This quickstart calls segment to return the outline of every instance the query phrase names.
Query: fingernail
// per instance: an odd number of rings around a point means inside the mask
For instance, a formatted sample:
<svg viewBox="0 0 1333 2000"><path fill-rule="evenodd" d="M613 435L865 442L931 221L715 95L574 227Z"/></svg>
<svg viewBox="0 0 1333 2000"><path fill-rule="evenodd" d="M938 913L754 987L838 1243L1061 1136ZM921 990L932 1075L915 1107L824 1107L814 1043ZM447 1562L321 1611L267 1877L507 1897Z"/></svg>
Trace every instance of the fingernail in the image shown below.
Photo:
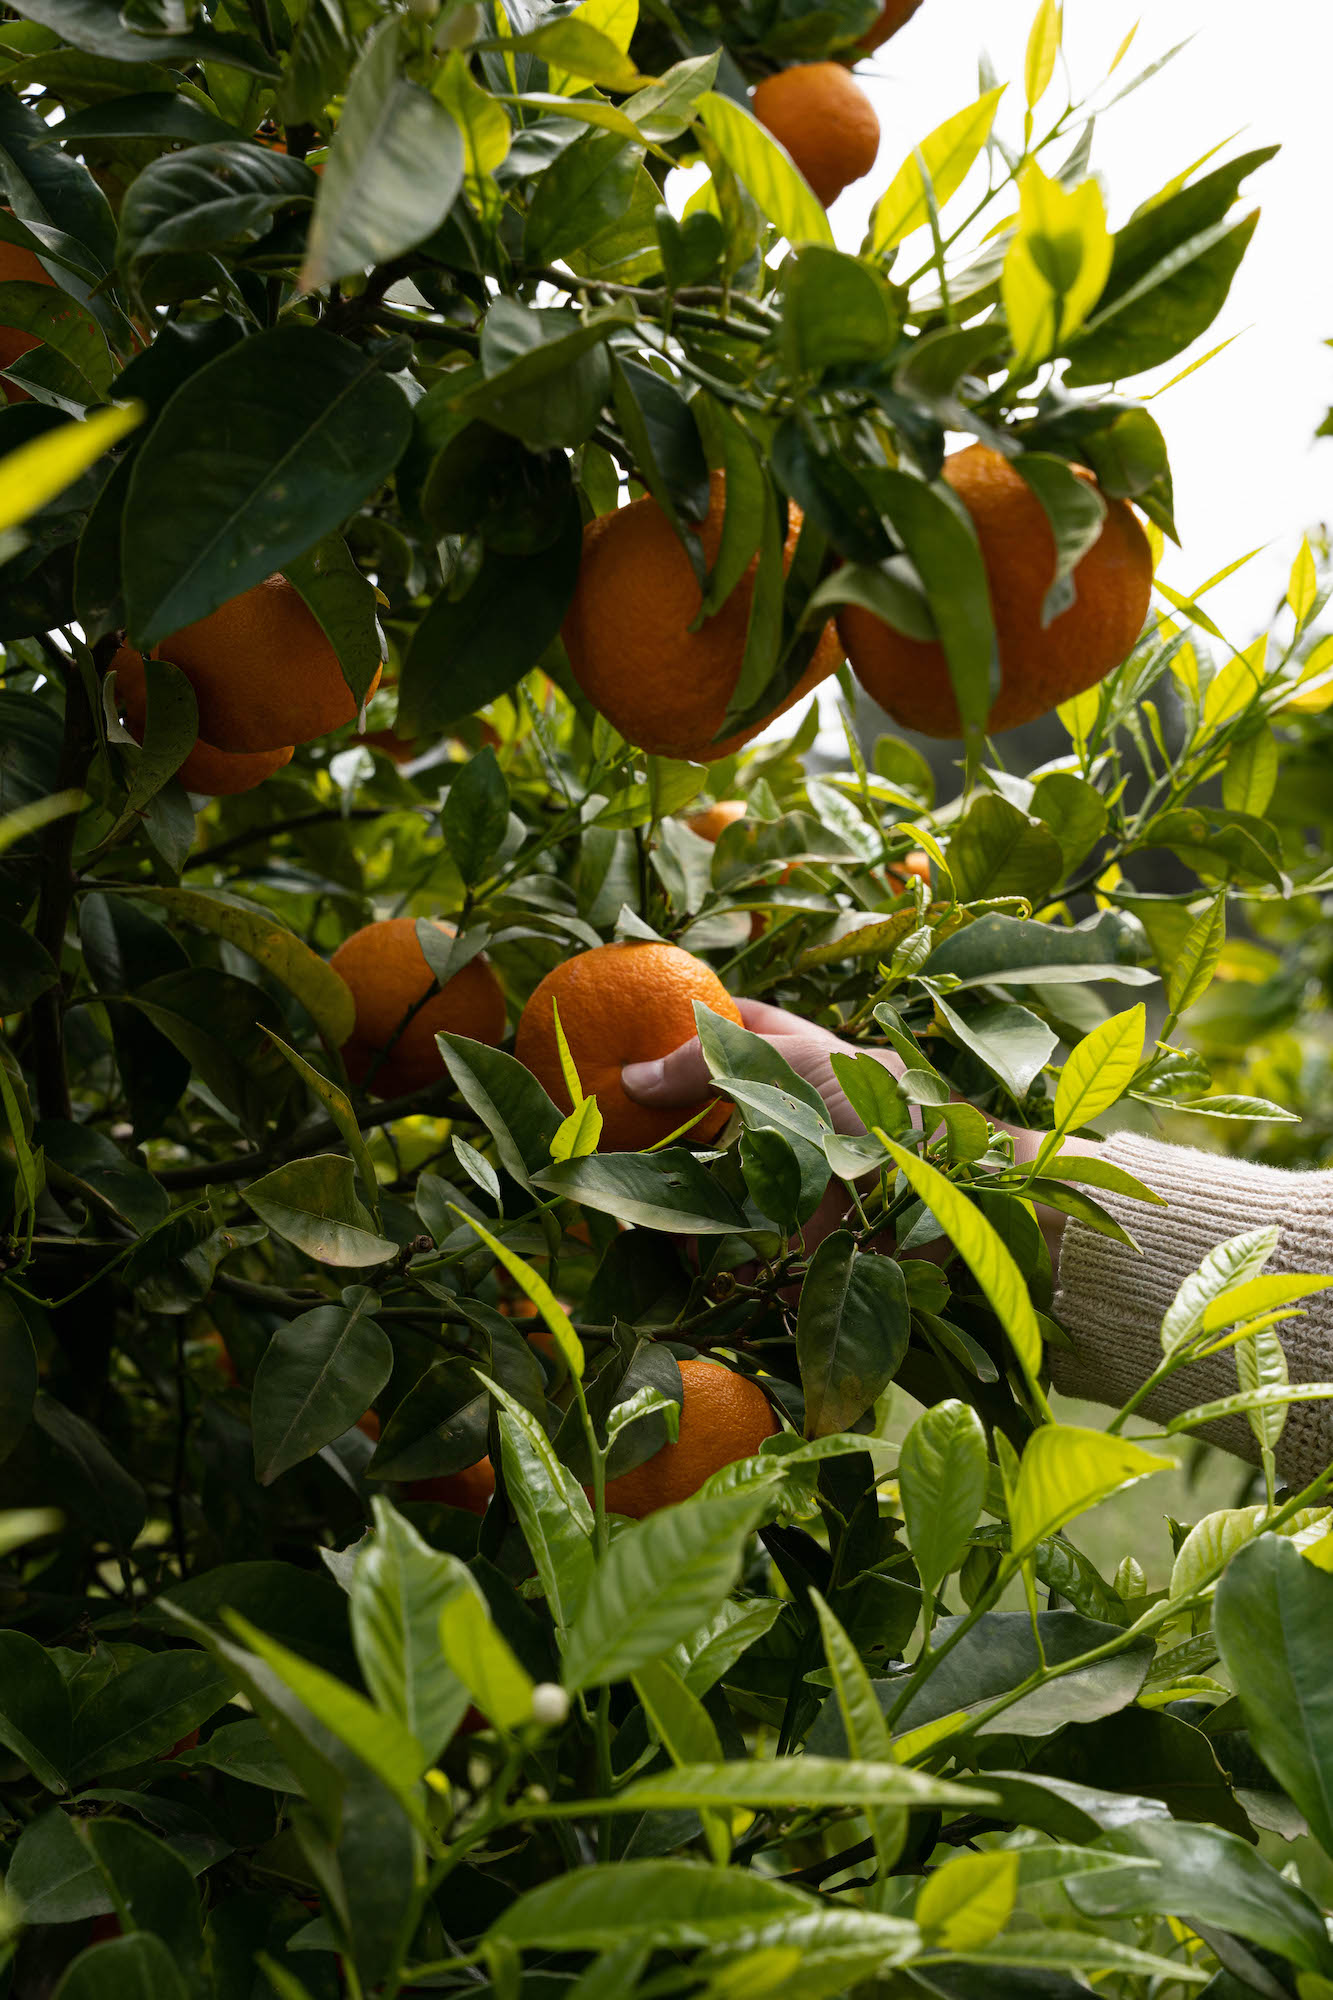
<svg viewBox="0 0 1333 2000"><path fill-rule="evenodd" d="M665 1062L661 1058L648 1061L636 1062L625 1065L622 1070L622 1085L630 1096L647 1096L662 1085L665 1074Z"/></svg>

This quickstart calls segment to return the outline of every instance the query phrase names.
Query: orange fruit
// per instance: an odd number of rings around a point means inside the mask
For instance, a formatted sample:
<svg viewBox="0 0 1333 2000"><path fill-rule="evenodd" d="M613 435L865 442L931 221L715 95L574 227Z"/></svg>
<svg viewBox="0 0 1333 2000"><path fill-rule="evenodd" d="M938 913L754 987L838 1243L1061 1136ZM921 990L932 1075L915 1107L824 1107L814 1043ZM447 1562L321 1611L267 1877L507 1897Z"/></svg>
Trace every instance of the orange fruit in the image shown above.
<svg viewBox="0 0 1333 2000"><path fill-rule="evenodd" d="M191 682L198 702L200 735L205 742L227 752L265 752L316 739L357 718L358 706L344 680L336 652L299 593L283 576L276 574L220 606L216 611L164 639L152 654L181 668Z"/></svg>
<svg viewBox="0 0 1333 2000"><path fill-rule="evenodd" d="M494 1469L489 1458L484 1458L454 1475L415 1480L407 1484L406 1491L408 1499L434 1502L466 1510L479 1516L485 1513L495 1489Z"/></svg>
<svg viewBox="0 0 1333 2000"><path fill-rule="evenodd" d="M900 891L908 887L910 878L914 877L930 888L930 857L921 849L910 851L898 861L887 868L886 875L890 887Z"/></svg>
<svg viewBox="0 0 1333 2000"><path fill-rule="evenodd" d="M711 843L716 843L727 826L744 817L747 810L746 804L740 800L723 800L687 817L686 824L695 834Z"/></svg>
<svg viewBox="0 0 1333 2000"><path fill-rule="evenodd" d="M700 588L689 559L665 514L649 496L591 521L585 529L579 581L562 632L571 667L584 694L627 740L647 752L706 763L731 754L832 672L842 659L833 625L826 627L799 685L767 716L720 743L715 742L744 659L757 558L716 614L693 633L690 629L702 602ZM719 551L725 506L725 478L712 474L708 517L699 530L706 563L711 568ZM803 517L791 507L784 561L790 567Z"/></svg>
<svg viewBox="0 0 1333 2000"><path fill-rule="evenodd" d="M354 1029L341 1051L349 1074L358 1084L366 1075L377 1052L394 1043L369 1086L374 1095L387 1098L422 1089L447 1074L434 1037L449 1031L495 1046L504 1038L506 1015L504 995L486 958L474 958L416 1010L394 1042L395 1034L408 1011L430 991L434 981L410 917L373 922L352 934L334 952L329 963L352 991L356 1009ZM452 926L441 923L438 928L453 936Z"/></svg>
<svg viewBox="0 0 1333 2000"><path fill-rule="evenodd" d="M200 1334L192 1344L200 1358L205 1360L205 1365L221 1378L223 1386L230 1388L237 1387L238 1377L235 1365L221 1333L215 1328L210 1328Z"/></svg>
<svg viewBox="0 0 1333 2000"><path fill-rule="evenodd" d="M355 1427L370 1439L374 1443L378 1443L381 1435L381 1423L378 1413L372 1408L368 1408L357 1421Z"/></svg>
<svg viewBox="0 0 1333 2000"><path fill-rule="evenodd" d="M54 282L33 252L22 246L8 241L0 241L0 282L24 281L53 286ZM0 326L0 368L8 368L23 355L42 344L38 336L22 329ZM28 393L17 384L0 384L9 402L30 401Z"/></svg>
<svg viewBox="0 0 1333 2000"><path fill-rule="evenodd" d="M897 32L916 13L923 0L886 0L877 21L858 42L858 48L867 53L874 51Z"/></svg>
<svg viewBox="0 0 1333 2000"><path fill-rule="evenodd" d="M1139 637L1149 606L1153 562L1148 540L1127 502L1111 499L1100 537L1073 571L1076 601L1043 630L1041 608L1056 571L1056 548L1048 518L1034 491L1006 459L983 444L975 444L945 460L943 476L972 518L984 561L997 638L1002 683L986 726L995 733L1029 722L1091 686L1124 661ZM899 724L936 738L961 735L961 723L942 645L907 638L861 607L845 606L838 617L839 632L861 685ZM1074 466L1076 474L1094 484L1091 473Z"/></svg>
<svg viewBox="0 0 1333 2000"><path fill-rule="evenodd" d="M656 1110L633 1101L622 1088L621 1071L624 1064L661 1058L696 1035L693 1001L698 1000L728 1020L741 1024L740 1010L710 967L679 947L663 943L618 943L600 946L561 963L540 982L520 1016L514 1051L564 1112L573 1108L560 1063L553 1001L585 1095L595 1095L604 1121L600 1151L643 1150L666 1138L696 1112L705 1113L687 1136L696 1144L716 1136L730 1116L730 1104L707 1096L694 1105Z"/></svg>
<svg viewBox="0 0 1333 2000"><path fill-rule="evenodd" d="M607 1510L638 1519L691 1496L716 1470L757 1452L764 1439L775 1434L779 1425L763 1392L756 1382L714 1362L691 1358L679 1363L684 1394L677 1443L668 1443L643 1464L607 1483L605 1498Z"/></svg>
<svg viewBox="0 0 1333 2000"><path fill-rule="evenodd" d="M211 796L231 796L251 790L291 760L293 746L251 754L223 751L199 738L175 774L188 791ZM147 692L142 656L128 645L120 646L111 663L116 676L116 691L129 732L142 744L147 718Z"/></svg>
<svg viewBox="0 0 1333 2000"><path fill-rule="evenodd" d="M878 118L868 96L842 63L825 61L790 67L762 80L753 91L752 108L756 118L784 148L826 209L847 187L869 173L875 164L881 135Z"/></svg>

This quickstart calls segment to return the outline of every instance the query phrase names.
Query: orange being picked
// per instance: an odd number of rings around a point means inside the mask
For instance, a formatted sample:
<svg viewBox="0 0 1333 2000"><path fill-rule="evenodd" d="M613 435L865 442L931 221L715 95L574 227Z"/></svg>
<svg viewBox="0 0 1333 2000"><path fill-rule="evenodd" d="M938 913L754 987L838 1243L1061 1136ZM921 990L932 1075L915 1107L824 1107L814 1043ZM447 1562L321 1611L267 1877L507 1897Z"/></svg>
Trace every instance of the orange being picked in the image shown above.
<svg viewBox="0 0 1333 2000"><path fill-rule="evenodd" d="M856 45L868 54L879 47L897 32L916 13L923 0L886 0L878 19Z"/></svg>
<svg viewBox="0 0 1333 2000"><path fill-rule="evenodd" d="M283 576L276 574L220 606L216 611L162 640L152 654L177 666L190 679L198 704L200 737L220 750L235 753L268 752L321 737L357 718L357 703L346 684L336 652L302 597ZM378 672L366 698L378 684Z"/></svg>
<svg viewBox="0 0 1333 2000"><path fill-rule="evenodd" d="M757 558L720 609L695 632L689 630L703 601L694 570L666 515L649 496L591 521L585 529L579 580L562 632L571 667L584 694L629 742L650 753L707 763L731 754L838 668L842 655L832 623L824 629L806 672L787 698L753 726L716 743L744 658ZM699 531L707 566L715 564L721 540L725 502L725 476L713 473L708 516ZM784 563L789 569L803 517L791 506Z"/></svg>
<svg viewBox="0 0 1333 2000"><path fill-rule="evenodd" d="M190 792L212 796L231 796L253 789L291 760L293 746L250 754L223 751L199 737L175 775ZM147 693L142 655L123 643L113 657L112 668L116 676L116 691L129 732L142 744L147 718Z"/></svg>
<svg viewBox="0 0 1333 2000"><path fill-rule="evenodd" d="M971 517L984 559L997 639L1001 684L986 726L994 734L1033 720L1100 681L1128 656L1140 634L1149 608L1153 556L1146 536L1127 502L1110 498L1101 535L1073 572L1076 601L1043 630L1042 605L1056 572L1056 547L1047 516L1033 489L1002 455L976 443L946 459L943 475ZM840 612L837 624L851 664L864 689L901 725L936 738L961 735L961 723L942 645L907 638L861 607L848 605ZM1074 472L1095 485L1091 474L1076 466Z"/></svg>
<svg viewBox="0 0 1333 2000"><path fill-rule="evenodd" d="M495 1489L495 1474L490 1459L486 1457L456 1474L412 1481L406 1485L408 1499L434 1502L468 1511L479 1516L485 1513Z"/></svg>
<svg viewBox="0 0 1333 2000"><path fill-rule="evenodd" d="M475 957L413 1013L396 1040L392 1040L409 1009L429 993L434 981L410 917L377 921L352 934L333 954L329 963L351 989L356 1008L354 1030L341 1051L349 1074L356 1083L365 1078L377 1053L394 1043L368 1086L374 1095L387 1098L423 1089L447 1074L434 1038L441 1032L457 1033L496 1047L504 1036L506 1017L505 997L486 958ZM452 936L452 927L441 923L439 928Z"/></svg>
<svg viewBox="0 0 1333 2000"><path fill-rule="evenodd" d="M658 1110L635 1102L622 1089L622 1066L663 1057L695 1036L694 1000L739 1025L742 1017L736 1003L707 964L680 948L663 942L605 944L561 963L538 984L520 1017L514 1052L564 1112L573 1108L561 1066L555 1023L555 1007L585 1095L595 1095L603 1118L601 1151L643 1151L669 1136L697 1112L704 1114L686 1136L696 1144L715 1137L730 1116L730 1104L708 1096L689 1106Z"/></svg>
<svg viewBox="0 0 1333 2000"><path fill-rule="evenodd" d="M763 1392L754 1381L710 1360L688 1359L679 1363L683 1394L677 1443L668 1443L642 1465L606 1483L606 1510L638 1519L690 1497L716 1470L756 1453L765 1439L775 1434L779 1425Z"/></svg>
<svg viewBox="0 0 1333 2000"><path fill-rule="evenodd" d="M756 118L783 147L826 209L848 186L868 174L875 164L881 135L878 119L869 97L842 63L825 61L790 67L762 80L753 91L752 106Z"/></svg>

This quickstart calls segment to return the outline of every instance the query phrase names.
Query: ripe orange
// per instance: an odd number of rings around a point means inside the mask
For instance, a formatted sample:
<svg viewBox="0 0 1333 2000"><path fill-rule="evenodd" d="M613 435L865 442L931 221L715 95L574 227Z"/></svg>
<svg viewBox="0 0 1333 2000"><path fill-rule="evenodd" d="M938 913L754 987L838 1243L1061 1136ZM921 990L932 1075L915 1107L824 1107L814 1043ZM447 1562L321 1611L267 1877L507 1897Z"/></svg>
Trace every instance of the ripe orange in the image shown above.
<svg viewBox="0 0 1333 2000"><path fill-rule="evenodd" d="M790 67L760 81L752 96L754 116L780 142L826 209L847 187L869 173L875 164L881 135L878 118L867 94L840 62L818 62Z"/></svg>
<svg viewBox="0 0 1333 2000"><path fill-rule="evenodd" d="M747 810L745 802L738 800L723 800L687 817L686 824L695 834L711 843L716 843L727 826L744 817Z"/></svg>
<svg viewBox="0 0 1333 2000"><path fill-rule="evenodd" d="M895 34L915 14L923 0L886 0L876 24L859 40L858 48L867 53L874 51Z"/></svg>
<svg viewBox="0 0 1333 2000"><path fill-rule="evenodd" d="M264 752L315 739L355 719L358 710L330 641L298 592L283 576L276 574L225 603L206 617L171 635L154 649L154 655L179 667L191 681L198 702L200 734L205 741L226 752Z"/></svg>
<svg viewBox="0 0 1333 2000"><path fill-rule="evenodd" d="M372 1443L378 1443L382 1429L380 1417L373 1407L367 1409L357 1421L355 1427L370 1439Z"/></svg>
<svg viewBox="0 0 1333 2000"><path fill-rule="evenodd" d="M923 850L915 849L910 851L898 861L886 868L886 877L890 887L900 892L910 886L910 878L914 877L930 888L930 858Z"/></svg>
<svg viewBox="0 0 1333 2000"><path fill-rule="evenodd" d="M697 999L730 1021L741 1024L741 1011L709 966L679 947L662 943L622 943L599 946L560 964L539 983L520 1017L514 1052L565 1112L573 1107L561 1068L553 1001L584 1092L596 1096L603 1119L601 1151L642 1151L667 1137L697 1111L705 1114L687 1136L696 1143L715 1137L730 1116L730 1104L706 1097L693 1105L665 1110L643 1106L626 1095L620 1077L624 1064L661 1058L696 1035L692 1003Z"/></svg>
<svg viewBox="0 0 1333 2000"><path fill-rule="evenodd" d="M55 283L33 252L20 245L0 240L0 282L25 281L51 286ZM38 336L18 328L0 326L0 368L7 368L25 354L42 344ZM0 384L9 402L30 401L28 393L17 384Z"/></svg>
<svg viewBox="0 0 1333 2000"><path fill-rule="evenodd" d="M407 1484L406 1491L408 1499L434 1502L466 1510L479 1516L485 1513L495 1489L495 1473L489 1458L485 1458L453 1475L415 1480Z"/></svg>
<svg viewBox="0 0 1333 2000"><path fill-rule="evenodd" d="M356 1005L355 1026L342 1051L349 1075L358 1083L366 1075L377 1052L389 1045L408 1010L429 992L434 979L418 941L413 919L400 918L371 923L353 934L333 953L330 963L351 990ZM504 1038L506 1012L502 990L487 960L475 957L412 1014L369 1086L374 1095L385 1098L420 1090L446 1074L434 1037L440 1032L455 1032L495 1046ZM438 926L452 936L452 927L442 924Z"/></svg>
<svg viewBox="0 0 1333 2000"><path fill-rule="evenodd" d="M1030 486L1005 458L984 445L975 444L945 460L944 477L972 517L985 565L997 637L1002 684L986 725L991 732L1007 730L1038 717L1099 681L1127 657L1142 630L1150 599L1152 560L1148 539L1125 501L1110 499L1101 536L1074 571L1076 602L1043 630L1040 609L1057 567L1055 542L1046 514ZM934 737L958 737L962 726L942 646L907 638L861 607L846 606L838 617L839 630L850 661L865 690L900 724ZM1092 474L1073 468L1091 483Z"/></svg>
<svg viewBox="0 0 1333 2000"><path fill-rule="evenodd" d="M684 1393L677 1443L668 1443L643 1464L607 1483L605 1498L607 1510L638 1519L690 1497L716 1470L757 1452L764 1439L777 1433L778 1425L768 1401L756 1382L714 1362L689 1358L679 1364Z"/></svg>
<svg viewBox="0 0 1333 2000"><path fill-rule="evenodd" d="M223 751L199 738L176 774L188 791L211 796L231 796L251 790L291 760L293 746L252 754ZM120 646L111 663L116 676L116 691L129 732L141 743L143 739L147 715L147 692L142 656L128 645Z"/></svg>
<svg viewBox="0 0 1333 2000"><path fill-rule="evenodd" d="M833 624L824 629L808 668L795 689L767 718L716 744L744 657L757 562L752 564L720 610L694 632L689 629L700 608L701 594L691 563L665 514L649 496L591 521L585 529L579 581L562 633L575 677L587 698L632 744L651 753L708 763L730 754L835 670L842 658ZM725 505L725 476L716 472L711 481L709 514L699 531L706 562L711 568L719 551ZM791 507L784 562L789 569L803 517Z"/></svg>

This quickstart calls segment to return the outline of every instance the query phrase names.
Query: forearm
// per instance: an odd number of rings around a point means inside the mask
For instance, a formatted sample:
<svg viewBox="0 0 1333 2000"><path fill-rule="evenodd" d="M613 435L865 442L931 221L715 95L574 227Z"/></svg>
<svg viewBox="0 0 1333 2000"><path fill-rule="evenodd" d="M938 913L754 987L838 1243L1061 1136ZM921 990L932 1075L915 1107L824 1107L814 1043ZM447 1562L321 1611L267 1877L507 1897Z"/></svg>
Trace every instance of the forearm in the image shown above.
<svg viewBox="0 0 1333 2000"><path fill-rule="evenodd" d="M1280 1234L1267 1270L1289 1274L1333 1272L1333 1176L1267 1168L1122 1133L1107 1142L1104 1154L1166 1199L1164 1208L1098 1190L1098 1198L1139 1246L1132 1250L1073 1220L1066 1224L1060 1249L1056 1315L1072 1337L1073 1349L1050 1354L1054 1384L1062 1393L1118 1406L1139 1388L1161 1359L1160 1322L1182 1282L1218 1244L1245 1231L1273 1224ZM1293 1404L1276 1457L1287 1482L1303 1484L1333 1461L1333 1403ZM1333 1381L1333 1293L1320 1293L1304 1301L1305 1316L1288 1320L1280 1329L1293 1381ZM1160 1420L1191 1406L1234 1393L1238 1385L1234 1352L1189 1364L1143 1404L1143 1414ZM1253 1461L1259 1454L1243 1415L1208 1428L1209 1439Z"/></svg>

